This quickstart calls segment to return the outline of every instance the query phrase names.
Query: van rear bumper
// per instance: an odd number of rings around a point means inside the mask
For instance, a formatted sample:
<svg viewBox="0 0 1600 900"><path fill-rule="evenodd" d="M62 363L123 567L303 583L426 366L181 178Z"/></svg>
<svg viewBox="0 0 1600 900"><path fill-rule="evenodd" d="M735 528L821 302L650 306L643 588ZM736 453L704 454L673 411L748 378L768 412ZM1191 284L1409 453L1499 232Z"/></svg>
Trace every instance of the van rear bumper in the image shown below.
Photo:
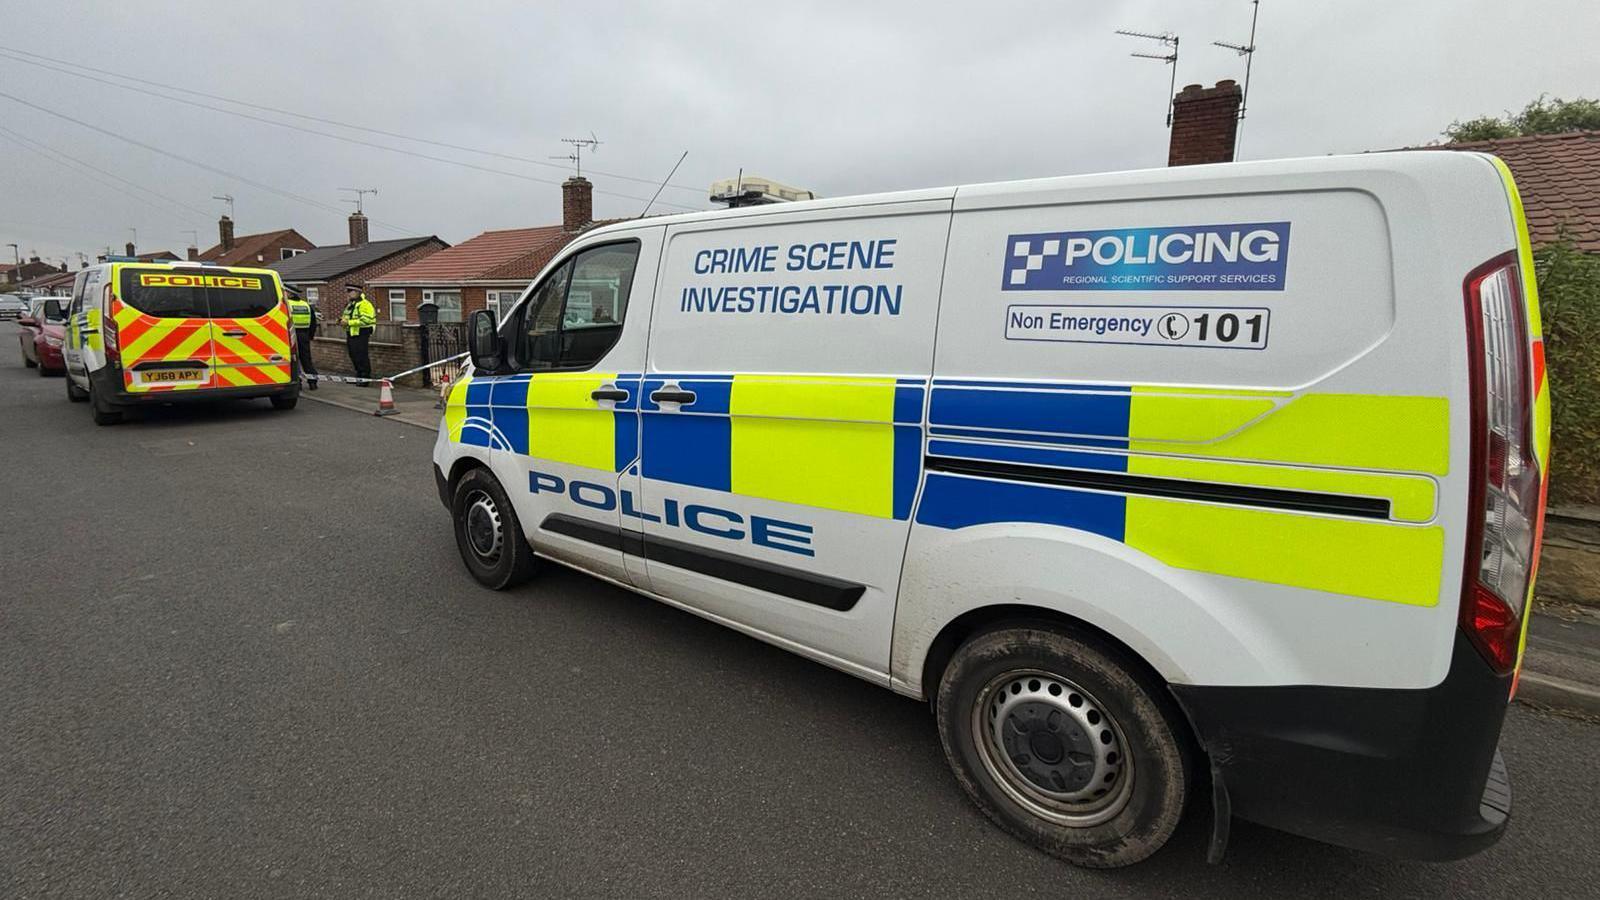
<svg viewBox="0 0 1600 900"><path fill-rule="evenodd" d="M1406 690L1304 686L1264 687L1223 687L1171 686L1210 759L1219 808L1247 820L1333 844L1400 857L1433 860L1459 859L1489 847L1503 834L1510 817L1509 781L1497 746L1511 685L1510 676L1497 676L1458 631L1450 671L1441 683L1428 689Z"/></svg>
<svg viewBox="0 0 1600 900"><path fill-rule="evenodd" d="M142 393L126 392L122 379L122 369L104 366L89 376L94 391L112 404L122 405L160 404L207 401L222 399L246 399L279 396L298 396L301 386L298 366L292 372L292 379L289 383L225 388L210 388Z"/></svg>

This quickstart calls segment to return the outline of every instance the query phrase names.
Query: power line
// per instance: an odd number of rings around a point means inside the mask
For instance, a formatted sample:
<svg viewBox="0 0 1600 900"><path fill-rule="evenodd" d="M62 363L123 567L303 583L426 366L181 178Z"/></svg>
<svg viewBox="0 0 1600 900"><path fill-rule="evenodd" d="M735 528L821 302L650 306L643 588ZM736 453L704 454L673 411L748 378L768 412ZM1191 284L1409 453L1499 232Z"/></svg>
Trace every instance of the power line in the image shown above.
<svg viewBox="0 0 1600 900"><path fill-rule="evenodd" d="M15 62L38 66L82 78L91 78L78 72L55 68L61 65L174 91L291 117L433 146L534 165L563 169L561 165L544 160L445 142L361 125L232 98L222 95L191 89L45 56L9 47L0 48L0 53ZM591 169L591 174L653 186L658 183L651 179ZM667 187L699 194L705 193L701 188L669 183ZM115 82L101 82L126 89L138 90ZM619 195L631 200L640 198ZM35 59L22 59L18 55ZM285 123L272 123L292 127ZM317 135L327 133L311 131ZM180 98L166 97L172 101ZM202 106L211 110L216 107ZM217 111L235 113L228 110Z"/></svg>
<svg viewBox="0 0 1600 900"><path fill-rule="evenodd" d="M54 158L41 149L28 145L10 134L0 133L0 140L8 141L51 162L62 166L75 174L122 194L138 202L142 207L162 213L178 221L188 222L188 217L177 215L170 210L153 205L148 199L140 196L110 181L75 170L61 159Z"/></svg>
<svg viewBox="0 0 1600 900"><path fill-rule="evenodd" d="M0 91L0 97L54 117L76 124L94 131L141 148L188 164L256 188L326 211L343 215L343 210L335 206L287 191L126 136L5 92ZM373 223L403 234L418 233L413 230L372 219Z"/></svg>
<svg viewBox="0 0 1600 900"><path fill-rule="evenodd" d="M0 135L9 135L12 141L24 144L26 148L60 164L60 160L51 157L59 157L86 169L148 194L175 206L204 217L209 217L209 211L201 209L176 198L171 197L127 179L51 147L37 140L0 126ZM134 197L144 204L149 202L143 198Z"/></svg>
<svg viewBox="0 0 1600 900"><path fill-rule="evenodd" d="M279 121L255 115L156 92L52 66L25 60L11 59L16 61L129 91L228 115L367 147L537 183L559 186L562 182L432 155ZM596 188L595 193L605 194L631 200L643 200L643 198ZM699 210L678 204L665 204L688 210ZM10 51L0 47L0 58Z"/></svg>

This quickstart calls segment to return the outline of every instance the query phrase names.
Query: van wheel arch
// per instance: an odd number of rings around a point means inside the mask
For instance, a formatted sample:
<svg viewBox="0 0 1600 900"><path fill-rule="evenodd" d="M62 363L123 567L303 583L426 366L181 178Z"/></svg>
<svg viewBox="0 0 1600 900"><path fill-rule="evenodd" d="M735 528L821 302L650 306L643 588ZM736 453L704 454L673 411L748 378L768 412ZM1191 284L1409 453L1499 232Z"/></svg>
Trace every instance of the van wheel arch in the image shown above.
<svg viewBox="0 0 1600 900"><path fill-rule="evenodd" d="M447 483L452 497L459 481L468 471L478 468L488 469L490 467L484 461L472 456L464 456L453 463L447 477Z"/></svg>

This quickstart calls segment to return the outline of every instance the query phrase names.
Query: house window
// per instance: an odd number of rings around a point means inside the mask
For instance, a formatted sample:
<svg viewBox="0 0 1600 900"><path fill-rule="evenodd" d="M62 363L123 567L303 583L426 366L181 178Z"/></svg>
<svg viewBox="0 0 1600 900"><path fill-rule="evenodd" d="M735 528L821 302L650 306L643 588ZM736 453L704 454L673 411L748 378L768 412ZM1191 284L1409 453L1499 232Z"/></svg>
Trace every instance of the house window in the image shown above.
<svg viewBox="0 0 1600 900"><path fill-rule="evenodd" d="M423 303L431 302L437 306L438 314L437 321L458 323L463 321L461 299L461 293L458 289L450 291L423 291Z"/></svg>
<svg viewBox="0 0 1600 900"><path fill-rule="evenodd" d="M497 321L503 318L520 297L521 291L506 291L488 290L486 294L486 308L495 313Z"/></svg>
<svg viewBox="0 0 1600 900"><path fill-rule="evenodd" d="M284 260L292 258L305 252L303 249L289 248L285 247L280 249L280 259Z"/></svg>
<svg viewBox="0 0 1600 900"><path fill-rule="evenodd" d="M313 307L320 309L319 298L319 288L315 287L305 287L302 292L304 300Z"/></svg>
<svg viewBox="0 0 1600 900"><path fill-rule="evenodd" d="M400 290L392 290L388 291L389 309L389 317L391 321L402 322L406 320L406 292L401 288Z"/></svg>

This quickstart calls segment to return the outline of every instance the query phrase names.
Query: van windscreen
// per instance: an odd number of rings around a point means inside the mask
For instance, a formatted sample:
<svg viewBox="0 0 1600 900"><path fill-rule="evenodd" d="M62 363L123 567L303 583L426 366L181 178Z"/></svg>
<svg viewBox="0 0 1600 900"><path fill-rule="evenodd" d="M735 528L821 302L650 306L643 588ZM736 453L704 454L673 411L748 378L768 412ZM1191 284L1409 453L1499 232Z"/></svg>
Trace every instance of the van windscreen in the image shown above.
<svg viewBox="0 0 1600 900"><path fill-rule="evenodd" d="M120 296L123 302L149 315L165 318L254 318L263 316L279 304L275 282L260 276L223 272L207 272L195 273L171 271L125 270L121 277Z"/></svg>

